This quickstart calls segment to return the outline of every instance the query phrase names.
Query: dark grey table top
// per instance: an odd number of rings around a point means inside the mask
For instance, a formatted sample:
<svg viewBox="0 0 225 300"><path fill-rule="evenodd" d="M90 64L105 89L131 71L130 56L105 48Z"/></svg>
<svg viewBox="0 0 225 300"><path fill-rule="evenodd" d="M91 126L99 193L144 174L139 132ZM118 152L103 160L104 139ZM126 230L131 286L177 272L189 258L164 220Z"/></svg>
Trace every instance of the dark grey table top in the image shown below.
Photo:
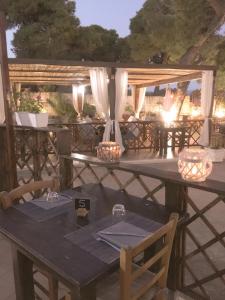
<svg viewBox="0 0 225 300"><path fill-rule="evenodd" d="M14 243L33 257L44 264L70 284L83 287L94 281L99 279L118 264L119 260L119 252L118 255L118 260L110 264L105 263L89 252L74 244L64 237L66 235L79 229L83 226L85 226L86 222L79 222L76 218L73 205L69 202L70 209L60 215L54 217L42 222L38 222L13 207L5 211L0 210L0 232L6 236L10 241ZM95 203L89 214L88 224L93 224L105 217L111 214L112 206L117 203L121 203L125 204L127 210L160 223L164 223L168 220L169 214L162 205L161 207L149 203L148 201L128 195L122 192L115 191L96 184L89 184L75 189L77 191L87 193L93 197Z"/></svg>

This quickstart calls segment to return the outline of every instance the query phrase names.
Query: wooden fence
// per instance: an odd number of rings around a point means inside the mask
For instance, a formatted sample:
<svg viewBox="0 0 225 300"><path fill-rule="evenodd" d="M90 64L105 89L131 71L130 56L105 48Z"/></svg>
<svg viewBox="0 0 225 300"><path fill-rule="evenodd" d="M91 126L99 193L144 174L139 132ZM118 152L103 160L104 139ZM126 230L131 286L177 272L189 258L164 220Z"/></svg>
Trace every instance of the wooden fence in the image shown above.
<svg viewBox="0 0 225 300"><path fill-rule="evenodd" d="M170 283L171 287L178 288L197 299L225 299L225 263L224 252L225 244L224 219L221 215L225 209L225 192L224 183L212 180L202 184L192 184L182 181L179 175L174 175L164 171L155 172L149 167L116 165L112 166L98 166L92 158L81 158L78 154L74 154L71 160L71 146L77 145L74 129L62 128L54 128L38 129L15 127L15 144L17 164L17 171L19 184L42 179L56 175L60 177L62 189L71 185L75 186L91 182L96 182L118 189L154 202L164 204L169 208L183 214L189 212L190 218L186 220L184 228L178 233L175 256L173 260L174 267L178 270L174 280ZM1 171L2 178L7 175L2 170L8 171L4 163L4 154L7 150L4 146L4 126L0 127ZM200 128L200 122L194 121L192 127L192 145L197 145ZM139 123L145 126L152 125ZM1 183L0 190L4 189ZM214 294L219 290L220 294ZM77 125L71 128L77 128Z"/></svg>
<svg viewBox="0 0 225 300"><path fill-rule="evenodd" d="M225 221L223 213L225 210L225 187L223 182L212 180L208 180L204 183L192 183L183 181L177 172L171 172L162 168L152 168L151 166L131 165L122 163L111 165L104 164L91 157L74 153L72 156L65 156L61 168L65 173L73 175L64 182L64 188L73 186L74 187L84 184L93 183L97 183L139 197L144 200L152 201L155 205L162 204L171 211L175 211L184 216L188 213L189 217L185 218L183 223L176 235L170 266L169 280L168 284L171 289L176 289L180 290L194 299L205 299L221 300L225 299ZM225 168L225 163L220 167Z"/></svg>
<svg viewBox="0 0 225 300"><path fill-rule="evenodd" d="M158 151L160 147L159 143L160 141L160 130L165 127L160 122L152 121L138 121L134 122L120 122L120 126L124 145L126 150L135 150L148 149L154 151ZM70 129L72 133L72 152L95 152L95 148L102 139L104 130L104 122L92 122L90 123L57 124L58 127L65 127ZM179 121L174 122L173 126L179 128L185 128L185 134L186 138L183 146L198 146L198 141L200 137L200 133L203 122L202 118L201 120L197 120ZM172 135L169 135L167 139L172 140ZM173 145L169 140L167 145Z"/></svg>

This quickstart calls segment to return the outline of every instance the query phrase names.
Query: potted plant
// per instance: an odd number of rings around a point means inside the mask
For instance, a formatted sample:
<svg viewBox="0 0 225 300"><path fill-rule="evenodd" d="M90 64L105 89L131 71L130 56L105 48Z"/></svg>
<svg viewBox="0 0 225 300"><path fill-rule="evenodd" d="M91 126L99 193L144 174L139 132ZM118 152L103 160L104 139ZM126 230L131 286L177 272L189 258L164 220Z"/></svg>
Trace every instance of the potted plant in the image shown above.
<svg viewBox="0 0 225 300"><path fill-rule="evenodd" d="M128 121L129 118L134 112L132 105L131 106L128 102L125 107L123 115L122 114L123 119L125 122Z"/></svg>
<svg viewBox="0 0 225 300"><path fill-rule="evenodd" d="M18 93L14 94L14 101L15 117L17 125L23 126L38 127L46 127L48 124L48 114L47 112L43 112L43 105L42 105L40 96L35 97L28 91L24 91L26 92Z"/></svg>
<svg viewBox="0 0 225 300"><path fill-rule="evenodd" d="M210 144L209 148L207 150L213 162L219 162L223 161L223 160L225 156L224 142L224 138L222 134L218 133L211 135Z"/></svg>

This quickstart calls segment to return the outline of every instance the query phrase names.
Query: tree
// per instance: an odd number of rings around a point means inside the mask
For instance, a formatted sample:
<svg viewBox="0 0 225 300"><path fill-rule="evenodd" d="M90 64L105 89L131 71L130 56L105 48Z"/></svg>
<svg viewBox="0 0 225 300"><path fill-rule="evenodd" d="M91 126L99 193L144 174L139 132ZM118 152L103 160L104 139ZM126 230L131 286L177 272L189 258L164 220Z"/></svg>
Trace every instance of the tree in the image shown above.
<svg viewBox="0 0 225 300"><path fill-rule="evenodd" d="M107 30L98 25L94 25L86 27L79 26L79 20L75 15L75 1L65 0L37 0L33 1L27 0L0 0L0 7L4 10L7 15L8 23L9 27L13 27L18 26L12 43L14 47L14 51L17 57L29 58L64 59L69 59L78 60L82 59L89 60L116 61L118 60L125 61L129 60L130 55L129 46L126 38L121 40L115 30Z"/></svg>
<svg viewBox="0 0 225 300"><path fill-rule="evenodd" d="M87 27L80 27L78 36L75 41L74 46L72 51L72 55L74 59L81 59L99 61L109 61L126 60L129 55L129 49L128 44L125 39L120 38L115 30L109 30L105 29L100 26L96 25L92 25Z"/></svg>
<svg viewBox="0 0 225 300"><path fill-rule="evenodd" d="M219 35L217 31L224 23L225 17L225 6L222 1L218 0L147 0L143 7L131 21L130 27L131 31L130 41L132 58L137 61L144 61L158 52L164 52L166 58L165 62L190 64L202 62L207 59L207 53L202 57L202 51L206 45L209 51L216 46L212 42L212 38L216 36L220 43L225 38Z"/></svg>
<svg viewBox="0 0 225 300"><path fill-rule="evenodd" d="M71 47L71 43L75 38L77 34L77 29L79 25L79 20L74 16L75 10L75 3L68 0L38 0L34 1L26 0L0 0L0 3L7 14L9 26L19 26L14 36L13 44L15 53L17 57L30 58L64 58L67 54L69 55Z"/></svg>

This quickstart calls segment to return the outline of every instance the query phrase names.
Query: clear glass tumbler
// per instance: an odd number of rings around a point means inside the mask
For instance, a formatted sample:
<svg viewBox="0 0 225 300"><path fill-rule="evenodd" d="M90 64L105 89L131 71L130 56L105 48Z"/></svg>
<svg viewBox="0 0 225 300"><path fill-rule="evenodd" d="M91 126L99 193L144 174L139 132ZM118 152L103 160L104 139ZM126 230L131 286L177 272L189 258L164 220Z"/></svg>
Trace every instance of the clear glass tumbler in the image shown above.
<svg viewBox="0 0 225 300"><path fill-rule="evenodd" d="M58 201L59 197L58 193L56 192L49 192L47 195L47 200L46 198L47 202L54 202Z"/></svg>
<svg viewBox="0 0 225 300"><path fill-rule="evenodd" d="M112 215L116 217L121 217L125 216L126 212L125 207L123 204L115 204L113 207L112 211Z"/></svg>

